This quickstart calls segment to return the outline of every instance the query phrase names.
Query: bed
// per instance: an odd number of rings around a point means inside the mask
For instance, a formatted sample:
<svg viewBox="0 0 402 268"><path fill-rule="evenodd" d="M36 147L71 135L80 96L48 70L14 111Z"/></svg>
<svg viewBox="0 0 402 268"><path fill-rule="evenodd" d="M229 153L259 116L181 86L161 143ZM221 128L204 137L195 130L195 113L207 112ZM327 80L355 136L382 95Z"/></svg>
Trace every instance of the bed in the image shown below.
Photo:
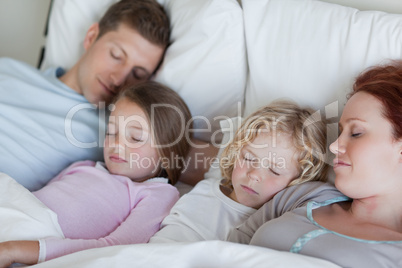
<svg viewBox="0 0 402 268"><path fill-rule="evenodd" d="M277 98L290 98L303 105L310 105L331 122L328 126L330 143L337 135L337 118L341 113L355 76L369 66L386 62L390 59L402 58L402 4L400 0L378 1L343 1L347 6L315 0L158 0L166 9L171 20L172 30L172 45L168 48L163 64L154 79L173 88L183 97L195 118L196 137L211 142L217 146L225 145L225 134L233 133L234 129L221 129L220 122L229 118L246 116L259 107ZM129 266L150 267L339 267L331 262L290 253L220 241L201 241L194 243L160 244L145 244L109 247L82 251L39 264L36 267L125 267ZM57 64L69 69L82 53L82 39L88 26L99 19L108 6L118 0L54 0L50 15L46 49L41 69ZM26 207L20 198L19 213L6 219L27 226L27 218L37 223L42 235L61 235L51 211L43 207L37 210ZM3 175L2 182L12 184L13 196L26 196L29 204L29 194L24 195L24 190ZM182 194L192 188L179 182L178 187Z"/></svg>

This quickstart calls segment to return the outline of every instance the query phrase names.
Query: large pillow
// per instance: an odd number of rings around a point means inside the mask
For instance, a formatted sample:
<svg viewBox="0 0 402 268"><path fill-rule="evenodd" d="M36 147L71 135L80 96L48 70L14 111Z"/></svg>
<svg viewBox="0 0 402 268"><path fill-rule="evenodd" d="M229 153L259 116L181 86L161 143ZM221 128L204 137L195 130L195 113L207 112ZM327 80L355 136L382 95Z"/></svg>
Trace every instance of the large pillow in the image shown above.
<svg viewBox="0 0 402 268"><path fill-rule="evenodd" d="M235 0L158 0L166 9L171 21L172 31L171 39L172 43L168 50L163 64L155 79L167 85L177 91L187 103L193 115L199 118L195 122L195 128L201 131L196 131L195 136L208 141L212 137L221 137L213 134L219 129L219 116L230 117L237 115L238 103L242 104L246 80L247 66L242 11L239 3ZM54 0L49 21L48 35L46 43L45 57L41 69L51 66L60 66L68 69L75 63L83 52L83 40L88 27L94 22L98 21L109 5L118 1L116 0Z"/></svg>
<svg viewBox="0 0 402 268"><path fill-rule="evenodd" d="M224 150L233 140L238 129L242 123L242 117L234 117L232 118L228 118L220 121L220 131L223 135L222 137L221 144L219 144L219 150L216 157L210 163L210 167L208 171L204 175L204 179L213 178L221 178L220 159Z"/></svg>
<svg viewBox="0 0 402 268"><path fill-rule="evenodd" d="M322 109L323 115L328 118L336 117L340 115L346 100L346 94L350 92L355 76L369 66L386 62L389 58L402 58L402 15L389 14L377 11L360 11L354 8L313 0L255 0L251 1L242 1L244 16L246 43L248 56L249 74L245 97L245 117L259 107L266 104L279 97L288 97L303 105L309 105L316 109Z"/></svg>

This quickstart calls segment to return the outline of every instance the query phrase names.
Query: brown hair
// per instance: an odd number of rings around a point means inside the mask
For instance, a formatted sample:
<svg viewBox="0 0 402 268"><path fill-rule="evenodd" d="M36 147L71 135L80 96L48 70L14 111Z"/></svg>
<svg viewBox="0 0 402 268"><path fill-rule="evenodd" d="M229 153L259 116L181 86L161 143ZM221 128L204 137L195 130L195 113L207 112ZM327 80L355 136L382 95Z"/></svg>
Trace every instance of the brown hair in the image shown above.
<svg viewBox="0 0 402 268"><path fill-rule="evenodd" d="M184 167L185 159L190 149L190 145L188 141L191 137L191 133L188 132L188 129L192 129L192 123L190 110L182 98L173 90L155 81L145 81L138 84L127 86L116 97L115 102L121 98L125 98L137 104L142 109L150 123L154 143L162 162L162 172L167 172L158 176L166 175L172 184L176 183Z"/></svg>
<svg viewBox="0 0 402 268"><path fill-rule="evenodd" d="M248 117L242 124L236 133L233 140L229 144L223 151L220 164L223 177L226 179L224 185L231 188L231 178L235 163L239 156L242 148L247 144L253 141L260 132L259 131L265 129L279 133L286 133L290 135L297 154L297 159L300 172L299 177L290 182L289 186L303 183L303 182L316 180L325 181L327 180L328 165L326 163L326 127L325 122L315 116L314 111L309 108L302 108L290 101L281 100L273 102L269 105L259 109Z"/></svg>
<svg viewBox="0 0 402 268"><path fill-rule="evenodd" d="M349 97L350 97L359 92L365 92L377 98L382 104L384 109L383 116L392 123L393 131L393 135L395 140L402 138L402 60L396 60L387 65L379 65L368 69L357 77L353 86L353 90Z"/></svg>
<svg viewBox="0 0 402 268"><path fill-rule="evenodd" d="M154 0L122 0L110 6L99 22L99 32L98 39L107 32L117 30L121 23L122 23L138 31L139 34L150 42L163 48L167 47L169 43L170 31L170 22L162 6Z"/></svg>

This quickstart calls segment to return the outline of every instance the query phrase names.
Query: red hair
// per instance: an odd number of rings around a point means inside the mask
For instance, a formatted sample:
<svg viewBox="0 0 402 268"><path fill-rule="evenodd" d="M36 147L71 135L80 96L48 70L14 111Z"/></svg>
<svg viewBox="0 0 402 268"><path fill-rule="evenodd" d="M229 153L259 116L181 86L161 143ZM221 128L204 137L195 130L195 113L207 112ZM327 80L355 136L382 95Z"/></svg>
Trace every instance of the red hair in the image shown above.
<svg viewBox="0 0 402 268"><path fill-rule="evenodd" d="M387 65L373 67L367 70L358 76L353 86L353 91L351 96L358 92L365 92L375 97L380 100L384 108L383 115L387 120L389 120L393 127L393 134L395 139L398 140L402 137L402 66L402 60L396 60Z"/></svg>

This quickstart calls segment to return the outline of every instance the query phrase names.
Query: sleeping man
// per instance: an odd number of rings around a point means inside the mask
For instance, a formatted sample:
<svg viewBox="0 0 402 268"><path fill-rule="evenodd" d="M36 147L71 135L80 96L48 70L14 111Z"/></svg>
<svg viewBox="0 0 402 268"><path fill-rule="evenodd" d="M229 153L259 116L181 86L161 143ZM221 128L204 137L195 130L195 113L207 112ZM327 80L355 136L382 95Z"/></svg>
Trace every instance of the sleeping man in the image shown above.
<svg viewBox="0 0 402 268"><path fill-rule="evenodd" d="M21 62L6 58L0 58L0 172L6 173L30 190L36 190L40 188L67 166L73 162L85 159L98 160L102 159L104 129L107 105L125 83L136 83L149 79L156 70L161 61L169 42L170 28L168 17L162 7L154 0L123 0L111 6L99 22L92 25L87 32L84 41L85 52L76 64L66 72L60 68L51 68L43 72Z"/></svg>

